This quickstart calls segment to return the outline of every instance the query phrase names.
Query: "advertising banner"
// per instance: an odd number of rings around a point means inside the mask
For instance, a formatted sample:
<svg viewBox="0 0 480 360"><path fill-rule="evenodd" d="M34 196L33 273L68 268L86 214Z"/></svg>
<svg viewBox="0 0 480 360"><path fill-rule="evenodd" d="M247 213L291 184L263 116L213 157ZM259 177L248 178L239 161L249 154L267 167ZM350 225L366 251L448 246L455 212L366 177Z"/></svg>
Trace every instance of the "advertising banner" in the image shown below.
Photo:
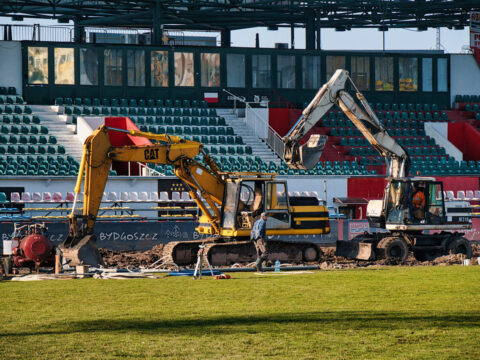
<svg viewBox="0 0 480 360"><path fill-rule="evenodd" d="M480 12L472 12L470 18L470 47L473 51L478 64L479 64L480 67Z"/></svg>

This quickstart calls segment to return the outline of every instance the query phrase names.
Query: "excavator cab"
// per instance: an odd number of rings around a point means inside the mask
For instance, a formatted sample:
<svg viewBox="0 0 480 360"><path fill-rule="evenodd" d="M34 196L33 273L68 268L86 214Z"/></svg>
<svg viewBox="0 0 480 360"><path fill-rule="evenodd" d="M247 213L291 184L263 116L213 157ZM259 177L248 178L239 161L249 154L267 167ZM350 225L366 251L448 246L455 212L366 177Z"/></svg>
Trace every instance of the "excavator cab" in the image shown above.
<svg viewBox="0 0 480 360"><path fill-rule="evenodd" d="M392 180L386 188L386 204L385 209L387 230L391 227L398 229L399 225L407 226L403 229L407 230L411 227L438 225L445 224L447 220L445 214L445 205L443 193L443 186L441 182L436 181L432 178L407 178Z"/></svg>

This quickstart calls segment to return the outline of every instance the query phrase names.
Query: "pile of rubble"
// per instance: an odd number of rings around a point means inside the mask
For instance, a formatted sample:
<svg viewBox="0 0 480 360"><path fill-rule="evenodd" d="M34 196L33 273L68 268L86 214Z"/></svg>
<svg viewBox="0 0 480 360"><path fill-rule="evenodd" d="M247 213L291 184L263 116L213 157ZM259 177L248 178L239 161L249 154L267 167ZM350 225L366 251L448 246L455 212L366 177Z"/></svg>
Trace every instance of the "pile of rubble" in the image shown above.
<svg viewBox="0 0 480 360"><path fill-rule="evenodd" d="M137 268L141 266L147 266L162 258L163 249L164 245L160 243L159 245L155 245L152 249L144 252L138 251L116 251L105 249L99 249L101 255L107 268L122 268L133 267Z"/></svg>
<svg viewBox="0 0 480 360"><path fill-rule="evenodd" d="M402 262L394 262L385 260L371 261L364 261L352 260L341 257L335 255L335 247L326 247L322 249L324 254L321 263L312 263L307 265L319 265L321 270L375 267L389 265L416 266L441 266L457 264L461 264L464 258L462 255L456 254L442 256L430 261L418 261L412 255ZM101 254L107 267L127 268L128 267L145 267L150 265L162 258L164 244L160 244L155 246L150 250L144 252L132 251L115 251L104 249L100 249ZM472 262L476 260L480 255L480 244L472 244Z"/></svg>

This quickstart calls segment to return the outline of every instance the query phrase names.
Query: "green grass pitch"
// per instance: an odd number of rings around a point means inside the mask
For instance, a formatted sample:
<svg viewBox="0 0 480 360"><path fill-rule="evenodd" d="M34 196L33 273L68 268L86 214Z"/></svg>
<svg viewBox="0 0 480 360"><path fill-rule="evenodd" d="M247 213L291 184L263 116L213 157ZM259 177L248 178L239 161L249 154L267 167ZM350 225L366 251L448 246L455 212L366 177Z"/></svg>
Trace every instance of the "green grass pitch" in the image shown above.
<svg viewBox="0 0 480 360"><path fill-rule="evenodd" d="M231 280L222 280L161 277L157 279L115 280L100 280L92 279L28 282L0 282L0 359L265 359L480 359L480 266L448 266L444 267L395 267L332 271L317 271L312 274L259 276L252 273L234 273Z"/></svg>

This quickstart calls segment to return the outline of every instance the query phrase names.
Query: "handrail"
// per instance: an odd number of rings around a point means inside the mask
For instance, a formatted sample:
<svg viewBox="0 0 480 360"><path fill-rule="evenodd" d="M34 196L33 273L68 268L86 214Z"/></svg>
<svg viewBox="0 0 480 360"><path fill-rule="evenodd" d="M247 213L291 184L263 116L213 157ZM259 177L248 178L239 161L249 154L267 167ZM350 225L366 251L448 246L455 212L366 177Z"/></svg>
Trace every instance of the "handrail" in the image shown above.
<svg viewBox="0 0 480 360"><path fill-rule="evenodd" d="M261 102L247 102L244 97L240 97L236 95L225 89L222 91L233 97L234 103L234 111L236 115L236 101L238 101L245 104L246 109L251 110L251 112L260 122L255 120L251 121L248 117L248 111L245 112L245 116L244 121L247 126L251 129L258 138L265 142L270 149L281 159L283 160L284 156L284 144L282 138L269 124L264 118L257 113L257 111L249 104L254 103L258 104Z"/></svg>

